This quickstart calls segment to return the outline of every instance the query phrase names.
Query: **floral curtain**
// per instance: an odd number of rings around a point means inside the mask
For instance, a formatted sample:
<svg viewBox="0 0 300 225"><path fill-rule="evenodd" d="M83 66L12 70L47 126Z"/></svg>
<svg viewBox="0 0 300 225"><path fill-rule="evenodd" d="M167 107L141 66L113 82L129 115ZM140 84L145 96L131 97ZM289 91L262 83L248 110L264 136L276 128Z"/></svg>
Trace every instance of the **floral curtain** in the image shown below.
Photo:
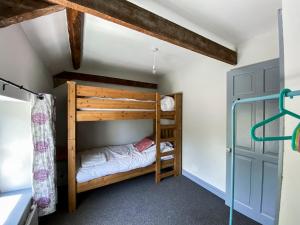
<svg viewBox="0 0 300 225"><path fill-rule="evenodd" d="M31 123L34 148L33 159L33 198L38 207L39 216L46 215L55 211L56 209L57 198L56 183L56 175L55 152L55 128L54 124L55 120L55 115L54 100L52 96L48 94L44 94L42 99L36 96L32 97Z"/></svg>

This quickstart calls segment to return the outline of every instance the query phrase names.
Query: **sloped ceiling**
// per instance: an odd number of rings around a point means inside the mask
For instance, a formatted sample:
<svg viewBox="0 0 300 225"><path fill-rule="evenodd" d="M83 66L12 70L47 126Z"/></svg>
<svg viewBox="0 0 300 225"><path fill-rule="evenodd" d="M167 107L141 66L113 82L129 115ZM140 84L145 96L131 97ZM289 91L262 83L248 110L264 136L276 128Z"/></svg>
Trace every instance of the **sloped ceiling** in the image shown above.
<svg viewBox="0 0 300 225"><path fill-rule="evenodd" d="M157 60L158 75L169 73L179 68L188 66L192 63L202 60L204 56L157 39L121 26L87 14L85 14L83 57L81 69L88 68L94 68L94 71L113 70L120 71L124 70L131 71L144 75L153 76L151 73L153 61L153 57L152 48L159 48ZM234 48L236 44L275 26L277 22L277 9L280 8L280 0L229 0L225 1L211 0L200 0L196 1L188 0L166 0L162 1L154 0L148 0L142 1L132 0L130 1L162 16L216 41L230 48ZM23 22L21 26L33 47L42 59L49 70L53 75L66 70L73 70L71 60L65 11L56 13L29 21Z"/></svg>
<svg viewBox="0 0 300 225"><path fill-rule="evenodd" d="M227 41L236 45L272 28L277 27L277 15L278 11L281 7L281 0L195 0L151 0L159 4L169 8L169 9L208 31L213 33Z"/></svg>

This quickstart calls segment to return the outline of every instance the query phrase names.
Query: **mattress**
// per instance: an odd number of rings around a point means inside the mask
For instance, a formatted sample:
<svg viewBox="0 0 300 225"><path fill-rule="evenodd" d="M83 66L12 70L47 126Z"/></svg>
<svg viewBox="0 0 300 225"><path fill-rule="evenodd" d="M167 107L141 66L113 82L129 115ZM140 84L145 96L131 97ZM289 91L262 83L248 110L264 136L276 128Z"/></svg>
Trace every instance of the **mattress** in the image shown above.
<svg viewBox="0 0 300 225"><path fill-rule="evenodd" d="M126 144L128 145L112 146L108 146L97 149L104 153L106 157L107 161L101 165L88 167L78 167L77 170L76 179L78 183L86 182L96 178L117 173L130 171L131 170L148 166L156 161L156 147L155 145L142 152L138 152L132 144ZM161 146L161 151L163 152L172 150L174 149L162 143ZM164 160L170 159L174 156L167 156L162 158ZM80 161L76 164L80 166ZM95 151L95 149L92 150Z"/></svg>

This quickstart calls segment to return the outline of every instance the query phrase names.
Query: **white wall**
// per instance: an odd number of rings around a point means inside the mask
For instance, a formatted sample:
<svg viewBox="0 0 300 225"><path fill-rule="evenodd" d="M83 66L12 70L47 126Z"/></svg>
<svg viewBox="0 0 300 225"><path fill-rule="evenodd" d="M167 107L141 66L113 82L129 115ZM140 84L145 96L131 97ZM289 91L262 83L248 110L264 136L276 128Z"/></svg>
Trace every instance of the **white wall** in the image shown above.
<svg viewBox="0 0 300 225"><path fill-rule="evenodd" d="M52 87L52 79L44 65L35 52L26 37L23 31L19 25L15 25L5 28L0 28L0 77L17 83L29 89L34 90L38 92L44 92L49 91ZM1 95L5 95L16 98L29 100L28 95L21 91L15 89L11 87L7 87L7 89L4 93L1 86L0 93Z"/></svg>
<svg viewBox="0 0 300 225"><path fill-rule="evenodd" d="M278 30L276 29L272 29L256 36L253 38L242 43L238 46L238 64L237 66L239 67L260 62L276 58L280 57L279 56Z"/></svg>
<svg viewBox="0 0 300 225"><path fill-rule="evenodd" d="M162 77L160 81L160 88L163 93L176 92L183 92L183 147L183 169L221 190L225 192L226 164L226 76L226 72L230 70L232 66L207 58L202 58L190 65L174 74Z"/></svg>
<svg viewBox="0 0 300 225"><path fill-rule="evenodd" d="M283 22L285 65L285 87L295 90L300 90L300 65L299 61L300 43L299 44L300 36L300 29L299 31L300 23L300 2L297 0L291 0L287 1L283 1ZM300 181L299 177L300 165L300 153L291 151L291 145L290 141L286 141L284 147L283 176L282 184L281 201L279 224L282 225L293 225L300 224L300 216L299 212L300 204ZM300 98L298 96L292 100L286 100L286 107L293 112L300 113ZM286 117L285 122L285 131L286 135L290 135L299 121L292 120L290 117Z"/></svg>
<svg viewBox="0 0 300 225"><path fill-rule="evenodd" d="M226 88L226 73L234 67L206 57L200 57L196 60L175 73L162 76L160 80L160 89L163 93L172 92L183 92L183 169L219 189L225 192L226 186L226 112L227 109L226 102L227 89ZM272 30L244 42L238 48L238 67L276 58L279 56L278 49L278 39L277 30Z"/></svg>
<svg viewBox="0 0 300 225"><path fill-rule="evenodd" d="M16 190L31 187L33 147L31 133L31 106L29 102L5 101L0 100L0 171L0 193L3 192Z"/></svg>
<svg viewBox="0 0 300 225"><path fill-rule="evenodd" d="M135 142L146 136L153 134L153 124L151 120L134 120L130 121L126 120L124 121L89 122L79 123L77 127L77 143L79 149L85 149L98 146L125 144ZM57 115L57 144L63 147L67 146L67 84L55 88L53 93L56 97ZM135 74L134 72L126 73L126 71L119 71L105 70L101 71L101 68L87 67L82 67L79 71L84 73L97 74L104 74L107 76L111 76L125 79L138 80L140 81L157 83L157 77L152 75L141 76L141 74ZM87 85L98 86L121 89L144 91L147 92L156 90L150 89L138 88L116 85L101 84L84 82L77 81L79 83Z"/></svg>

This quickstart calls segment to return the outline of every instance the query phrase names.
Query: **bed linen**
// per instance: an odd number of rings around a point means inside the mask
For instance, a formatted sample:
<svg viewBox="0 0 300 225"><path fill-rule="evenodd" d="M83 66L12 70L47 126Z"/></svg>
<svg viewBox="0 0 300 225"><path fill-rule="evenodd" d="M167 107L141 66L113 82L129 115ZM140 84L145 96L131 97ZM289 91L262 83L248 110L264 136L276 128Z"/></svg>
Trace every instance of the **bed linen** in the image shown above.
<svg viewBox="0 0 300 225"><path fill-rule="evenodd" d="M76 164L78 165L76 179L78 183L86 182L90 180L104 176L113 174L121 172L126 172L135 169L145 167L150 165L156 161L156 145L154 145L142 152L138 152L132 144L126 144L128 145L109 146L98 148L98 152L104 153L106 157L107 161L99 166L81 167L81 163L79 162ZM163 152L173 150L173 148L170 143L161 143L161 151ZM165 160L173 158L173 156L166 156L161 159ZM93 150L88 151L95 151L95 149L91 149Z"/></svg>
<svg viewBox="0 0 300 225"><path fill-rule="evenodd" d="M92 150L84 152L81 155L80 153L81 167L86 168L84 167L98 166L106 162L106 158L105 154L101 152L96 149L94 150Z"/></svg>

